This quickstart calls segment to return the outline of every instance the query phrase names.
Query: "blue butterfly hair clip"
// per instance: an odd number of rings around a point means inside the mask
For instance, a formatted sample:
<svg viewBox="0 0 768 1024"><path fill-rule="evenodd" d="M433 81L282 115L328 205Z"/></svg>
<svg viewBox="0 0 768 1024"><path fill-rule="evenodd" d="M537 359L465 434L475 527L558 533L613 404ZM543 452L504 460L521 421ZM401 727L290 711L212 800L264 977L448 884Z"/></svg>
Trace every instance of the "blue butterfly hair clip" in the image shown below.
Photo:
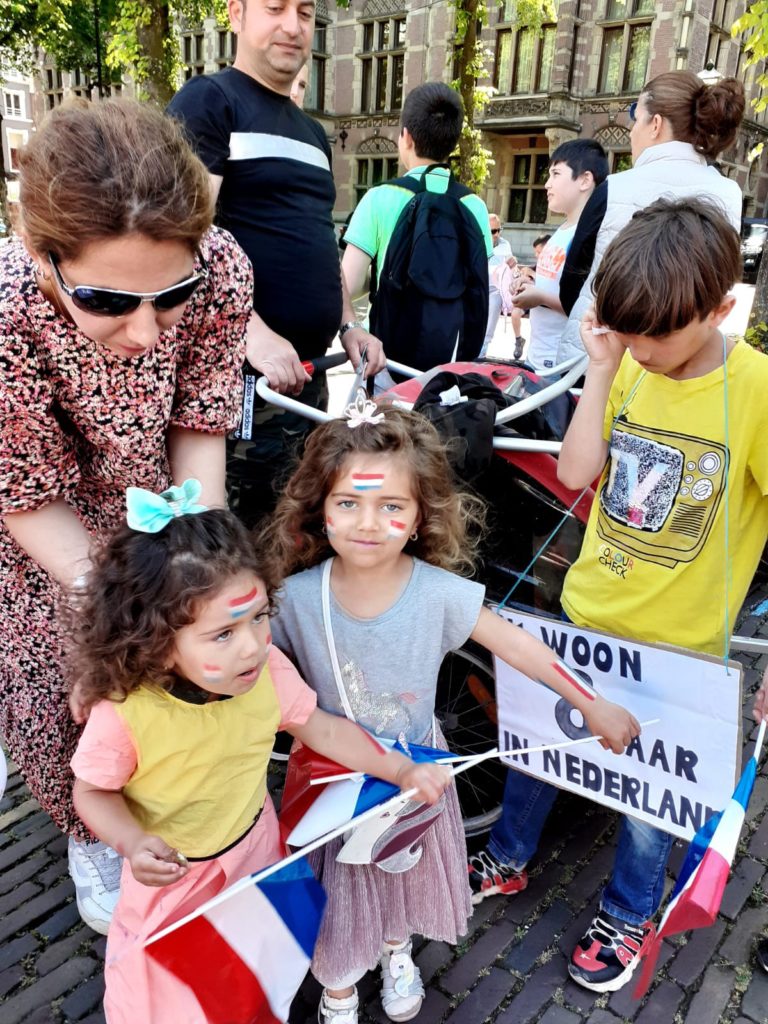
<svg viewBox="0 0 768 1024"><path fill-rule="evenodd" d="M160 532L172 519L185 515L196 514L207 510L207 507L196 503L202 491L202 485L197 479L187 479L181 486L174 486L158 494L138 487L128 487L126 492L127 522L130 528L137 531L152 534Z"/></svg>

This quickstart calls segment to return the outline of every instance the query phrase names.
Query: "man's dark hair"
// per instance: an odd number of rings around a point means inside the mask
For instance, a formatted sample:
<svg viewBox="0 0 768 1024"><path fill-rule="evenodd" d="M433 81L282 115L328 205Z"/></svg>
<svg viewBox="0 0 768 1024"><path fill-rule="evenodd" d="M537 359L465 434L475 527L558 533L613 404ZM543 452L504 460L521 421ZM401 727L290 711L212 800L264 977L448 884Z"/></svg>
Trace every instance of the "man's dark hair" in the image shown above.
<svg viewBox="0 0 768 1024"><path fill-rule="evenodd" d="M608 175L608 161L606 152L600 143L593 139L577 139L563 143L555 149L550 158L550 166L560 162L566 164L570 169L574 179L587 172L591 173L596 186L602 183Z"/></svg>
<svg viewBox="0 0 768 1024"><path fill-rule="evenodd" d="M401 119L401 127L407 129L413 139L416 155L421 158L441 162L446 162L458 143L463 121L463 109L461 99L455 90L442 82L428 82L413 89L405 98Z"/></svg>
<svg viewBox="0 0 768 1024"><path fill-rule="evenodd" d="M545 245L549 241L552 236L548 232L539 236L533 240L532 244L532 248L538 245Z"/></svg>
<svg viewBox="0 0 768 1024"><path fill-rule="evenodd" d="M598 322L620 333L661 337L683 328L695 320L701 321L720 305L730 289L742 276L739 235L717 206L704 200L689 198L681 200L660 199L637 213L608 246L594 280L595 309Z"/></svg>

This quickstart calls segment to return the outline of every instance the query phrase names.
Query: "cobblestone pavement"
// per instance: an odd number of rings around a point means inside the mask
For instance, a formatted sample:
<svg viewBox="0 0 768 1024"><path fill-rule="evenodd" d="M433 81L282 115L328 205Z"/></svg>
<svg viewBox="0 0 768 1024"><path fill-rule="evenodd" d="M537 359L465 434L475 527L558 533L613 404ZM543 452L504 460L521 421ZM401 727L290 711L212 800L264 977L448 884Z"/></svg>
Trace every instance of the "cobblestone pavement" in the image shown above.
<svg viewBox="0 0 768 1024"><path fill-rule="evenodd" d="M417 958L428 992L419 1020L424 1024L609 1024L768 1024L768 976L755 965L752 946L756 934L768 935L768 813L768 770L765 759L755 789L736 863L716 926L665 943L654 987L642 1003L634 1002L629 989L599 997L567 981L566 958L591 918L595 898L610 868L615 838L615 816L568 796L546 834L526 891L512 898L494 897L477 907L468 936L455 948L436 942L417 943ZM28 793L18 775L13 775L0 805L0 1023L102 1024L102 969L105 941L80 922L66 865L66 841ZM744 716L747 755L756 732L748 711L760 675L755 657L741 656L744 667ZM361 1022L387 1024L378 1001L376 976L370 974L361 984ZM319 989L309 978L295 1001L290 1024L314 1021ZM768 636L766 618L748 617L739 628L740 634ZM685 852L680 842L673 850L668 881L670 886Z"/></svg>

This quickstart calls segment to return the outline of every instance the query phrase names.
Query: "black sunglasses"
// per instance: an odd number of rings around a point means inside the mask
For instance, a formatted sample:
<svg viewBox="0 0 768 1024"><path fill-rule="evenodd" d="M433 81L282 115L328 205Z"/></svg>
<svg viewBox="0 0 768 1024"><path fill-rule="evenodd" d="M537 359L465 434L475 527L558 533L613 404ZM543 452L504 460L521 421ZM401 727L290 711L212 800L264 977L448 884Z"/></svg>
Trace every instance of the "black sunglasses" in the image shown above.
<svg viewBox="0 0 768 1024"><path fill-rule="evenodd" d="M59 287L72 301L77 308L92 315L115 317L125 316L137 310L143 302L151 301L155 310L159 312L168 312L187 302L202 282L207 279L208 273L202 254L197 254L203 265L202 271L168 288L152 293L138 293L81 285L70 287L63 281L57 261L53 254L49 252L48 258Z"/></svg>
<svg viewBox="0 0 768 1024"><path fill-rule="evenodd" d="M501 231L501 229L491 229L491 233L492 235L499 234Z"/></svg>

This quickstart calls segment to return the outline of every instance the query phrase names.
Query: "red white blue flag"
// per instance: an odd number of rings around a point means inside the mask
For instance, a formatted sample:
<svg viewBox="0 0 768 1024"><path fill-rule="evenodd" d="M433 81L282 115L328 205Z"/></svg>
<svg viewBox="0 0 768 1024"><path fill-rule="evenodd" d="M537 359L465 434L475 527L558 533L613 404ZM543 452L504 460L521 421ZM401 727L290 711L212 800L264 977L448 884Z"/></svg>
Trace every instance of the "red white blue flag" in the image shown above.
<svg viewBox="0 0 768 1024"><path fill-rule="evenodd" d="M371 776L362 774L323 785L310 785L310 780L349 772L342 766L333 764L305 746L295 744L290 757L280 814L281 833L286 843L295 848L300 848L355 817L389 800L399 793L399 787ZM384 751L394 748L418 763L439 761L451 757L447 751L410 743L406 750L401 744L370 737Z"/></svg>
<svg viewBox="0 0 768 1024"><path fill-rule="evenodd" d="M650 986L660 951L662 940L666 937L693 929L711 926L717 917L742 829L746 811L756 778L757 762L754 756L748 762L732 797L725 809L708 819L692 840L669 903L643 964L643 969L634 993L636 999L642 998Z"/></svg>
<svg viewBox="0 0 768 1024"><path fill-rule="evenodd" d="M232 895L222 900L222 894L200 907L194 916L156 940L151 939L144 950L193 990L210 1024L275 1024L287 1021L290 1006L308 970L324 911L326 895L303 857L261 880L255 875L232 886Z"/></svg>

